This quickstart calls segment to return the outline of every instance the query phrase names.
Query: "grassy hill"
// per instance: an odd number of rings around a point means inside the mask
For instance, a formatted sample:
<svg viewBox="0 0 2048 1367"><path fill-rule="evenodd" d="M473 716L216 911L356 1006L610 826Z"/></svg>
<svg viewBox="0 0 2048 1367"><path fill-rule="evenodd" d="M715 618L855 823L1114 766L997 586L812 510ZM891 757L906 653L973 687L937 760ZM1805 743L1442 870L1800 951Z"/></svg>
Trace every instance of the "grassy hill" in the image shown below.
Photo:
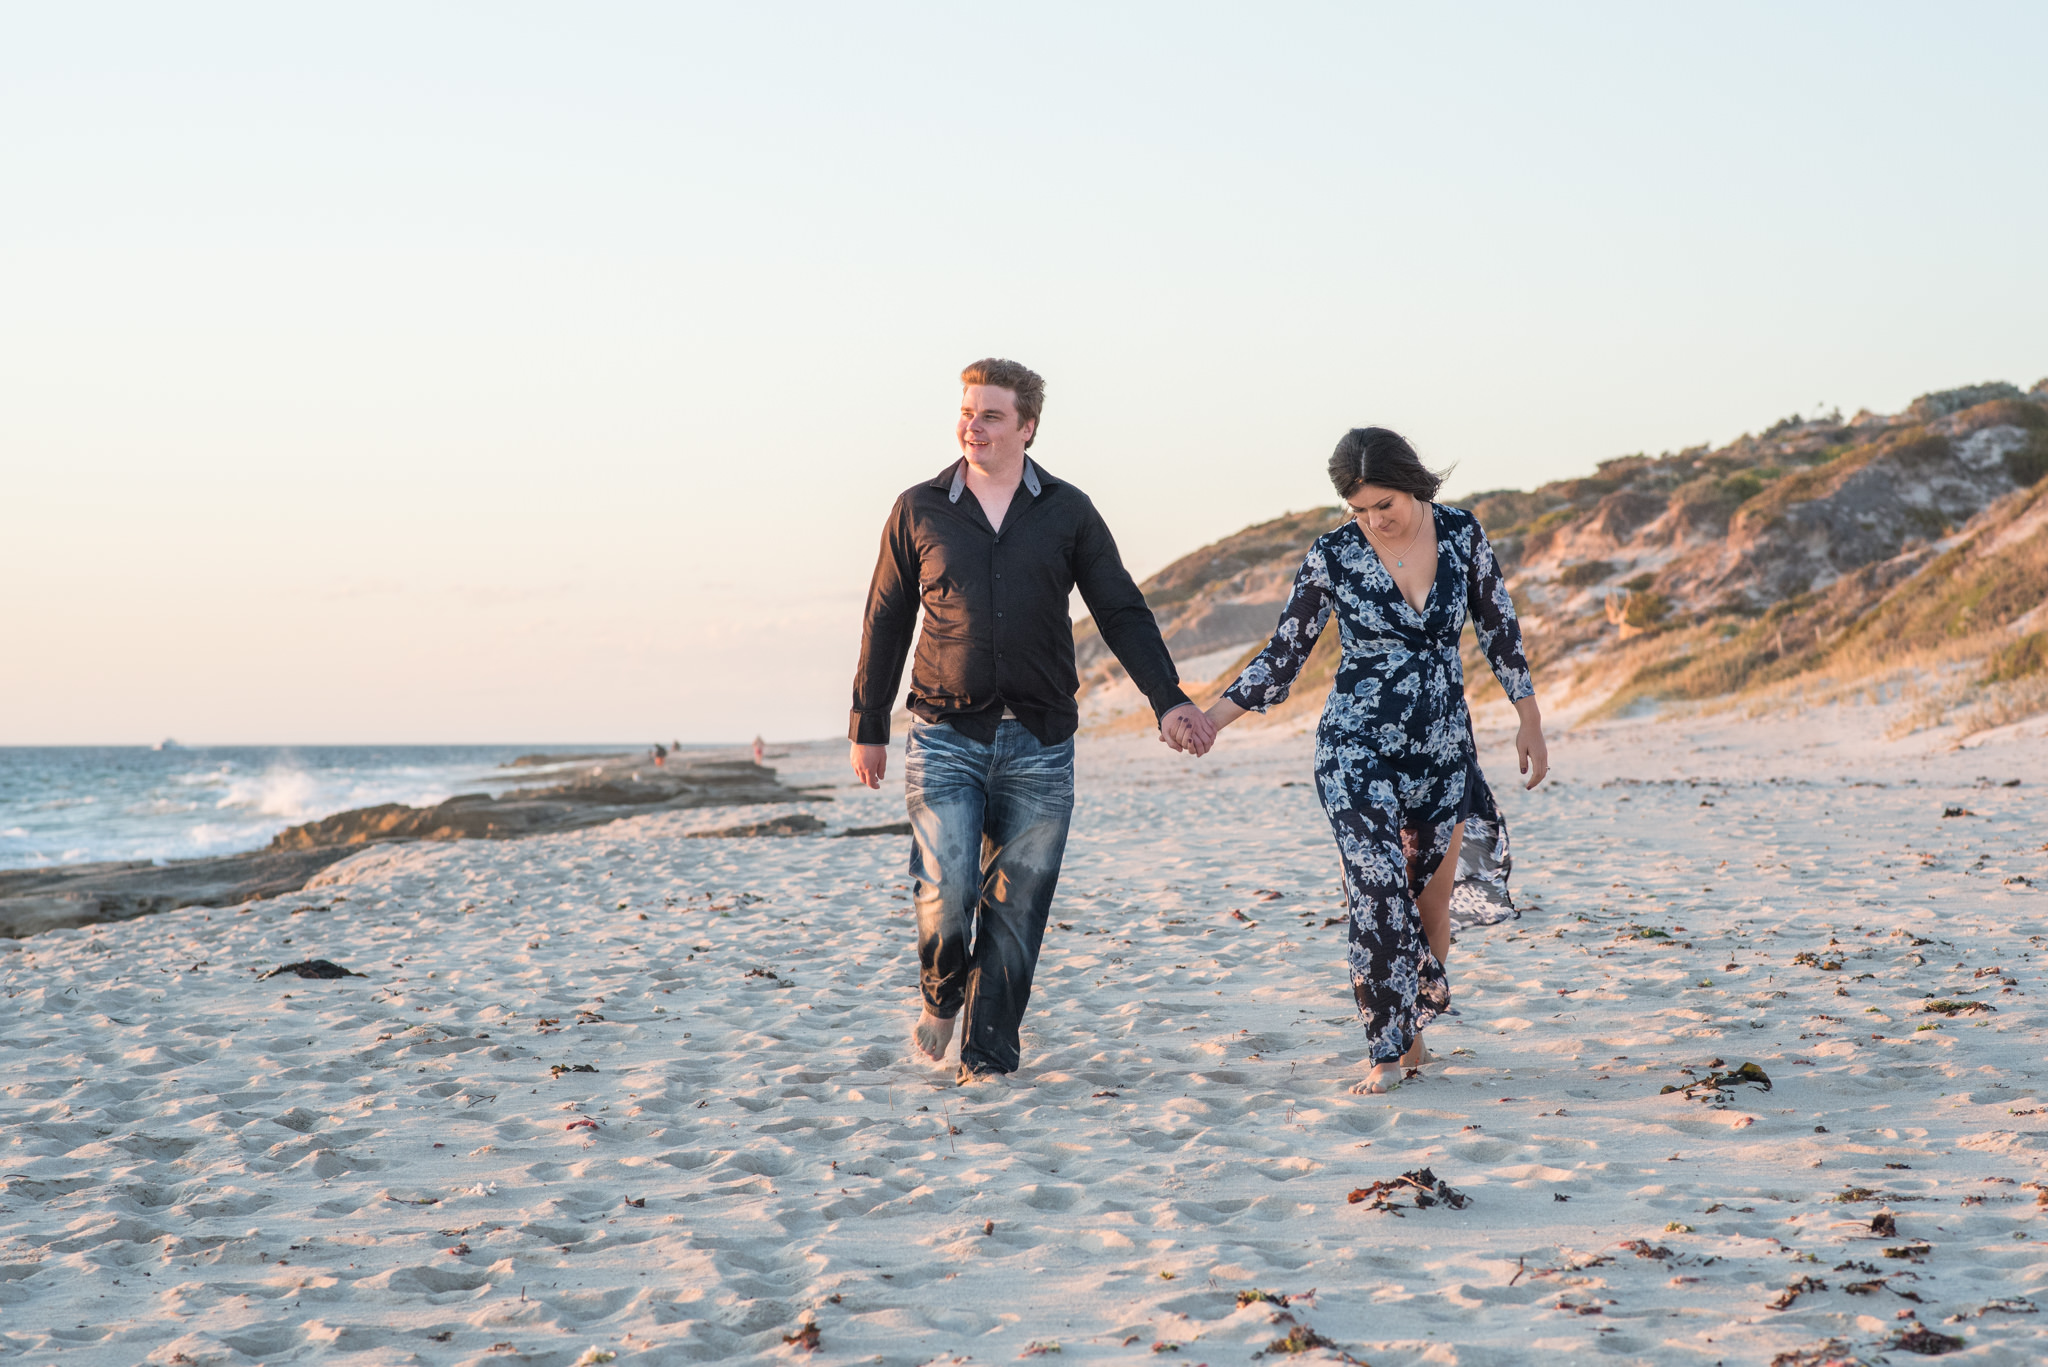
<svg viewBox="0 0 2048 1367"><path fill-rule="evenodd" d="M1525 490L1491 490L1458 501L1481 517L1509 574L1546 705L1578 715L1771 691L1874 688L1886 681L1927 691L1930 721L1964 708L1972 725L1990 725L2048 707L2048 380L2026 392L2002 382L1928 393L1900 414L1786 420L1722 447L1603 460L1590 475ZM1260 523L1175 561L1143 585L1182 670L1205 700L1222 689L1270 632L1306 545L1343 516L1334 504ZM1086 620L1076 628L1085 721L1100 728L1148 724L1136 693ZM1318 712L1335 667L1334 633L1328 634L1282 717ZM1498 696L1490 675L1470 652L1466 671L1475 702Z"/></svg>

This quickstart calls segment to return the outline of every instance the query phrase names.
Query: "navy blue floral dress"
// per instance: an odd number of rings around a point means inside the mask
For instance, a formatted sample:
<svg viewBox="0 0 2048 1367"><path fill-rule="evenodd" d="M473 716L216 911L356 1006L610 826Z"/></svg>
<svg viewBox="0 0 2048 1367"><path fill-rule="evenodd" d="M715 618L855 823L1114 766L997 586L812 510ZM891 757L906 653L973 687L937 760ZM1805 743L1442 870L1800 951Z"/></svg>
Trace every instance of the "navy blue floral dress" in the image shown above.
<svg viewBox="0 0 2048 1367"><path fill-rule="evenodd" d="M1412 608L1353 520L1319 537L1306 555L1272 641L1224 694L1240 707L1262 711L1284 700L1332 613L1341 631L1342 659L1317 732L1315 779L1341 854L1350 919L1348 962L1374 1063L1396 1060L1425 1026L1449 1006L1448 978L1423 934L1416 898L1440 866L1459 822L1466 830L1451 905L1455 923L1468 927L1517 916L1506 886L1511 864L1506 827L1477 762L1460 655L1460 635L1469 615L1482 650L1511 702L1534 694L1517 620L1497 562L1478 520L1465 510L1431 504L1439 556L1435 578L1421 613Z"/></svg>

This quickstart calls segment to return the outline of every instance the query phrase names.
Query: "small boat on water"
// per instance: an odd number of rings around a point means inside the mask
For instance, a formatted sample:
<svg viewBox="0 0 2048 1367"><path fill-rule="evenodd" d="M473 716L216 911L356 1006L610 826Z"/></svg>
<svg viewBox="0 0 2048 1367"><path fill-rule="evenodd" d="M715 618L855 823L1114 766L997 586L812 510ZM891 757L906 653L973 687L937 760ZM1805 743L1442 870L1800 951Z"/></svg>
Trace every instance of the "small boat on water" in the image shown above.
<svg viewBox="0 0 2048 1367"><path fill-rule="evenodd" d="M153 751L175 751L184 748L172 738L166 738L151 747Z"/></svg>

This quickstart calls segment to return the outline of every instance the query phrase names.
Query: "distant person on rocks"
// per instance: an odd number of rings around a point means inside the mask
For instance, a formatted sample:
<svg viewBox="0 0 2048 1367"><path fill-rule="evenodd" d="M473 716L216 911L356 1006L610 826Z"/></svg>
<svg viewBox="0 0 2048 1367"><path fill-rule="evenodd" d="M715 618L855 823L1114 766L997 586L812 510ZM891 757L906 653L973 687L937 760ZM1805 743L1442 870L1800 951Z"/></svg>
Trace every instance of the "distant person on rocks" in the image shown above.
<svg viewBox="0 0 2048 1367"><path fill-rule="evenodd" d="M669 750L658 742L652 749L652 757L656 766L665 766L665 760Z"/></svg>
<svg viewBox="0 0 2048 1367"><path fill-rule="evenodd" d="M763 739L757 735L752 744L753 762L758 766L763 764L765 757L765 747Z"/></svg>
<svg viewBox="0 0 2048 1367"><path fill-rule="evenodd" d="M1341 633L1341 662L1316 735L1315 780L1341 855L1349 910L1349 962L1354 995L1368 1032L1371 1071L1352 1091L1383 1093L1429 1059L1421 1030L1450 1006L1447 963L1454 906L1460 924L1486 924L1516 915L1506 887L1511 865L1506 827L1477 761L1460 654L1460 634L1468 619L1493 672L1520 716L1515 748L1530 789L1547 774L1547 747L1515 611L1485 533L1472 513L1434 503L1442 479L1424 466L1408 442L1387 428L1367 427L1346 433L1329 461L1329 476L1353 516L1311 545L1270 643L1206 713L1217 730L1283 701L1333 616Z"/></svg>
<svg viewBox="0 0 2048 1367"><path fill-rule="evenodd" d="M906 796L911 819L922 1010L912 1032L914 1048L934 1062L943 1061L960 1012L967 1016L958 1072L962 1085L1004 1077L1020 1067L1020 1029L1063 856L1073 804L1078 679L1068 603L1077 586L1109 647L1150 702L1167 741L1177 749L1208 748L1214 728L1183 692L1155 619L1123 564L1108 528L1087 496L1027 456L1038 429L1045 391L1041 377L1015 361L988 359L966 367L956 433L960 459L898 497L886 523L867 601L850 725L851 765L862 782L877 789L884 777L892 711L919 611L923 611L906 703L914 718L906 745Z"/></svg>

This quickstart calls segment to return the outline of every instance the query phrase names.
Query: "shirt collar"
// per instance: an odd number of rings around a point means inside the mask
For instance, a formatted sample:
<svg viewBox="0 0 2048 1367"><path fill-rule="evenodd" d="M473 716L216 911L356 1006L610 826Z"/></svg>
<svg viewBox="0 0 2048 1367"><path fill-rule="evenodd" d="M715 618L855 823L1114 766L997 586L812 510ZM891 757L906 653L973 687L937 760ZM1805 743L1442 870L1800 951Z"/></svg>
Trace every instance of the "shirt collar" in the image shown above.
<svg viewBox="0 0 2048 1367"><path fill-rule="evenodd" d="M967 461L963 456L953 467L948 492L948 501L957 505L966 486L965 476ZM1034 498L1042 495L1043 488L1038 469L1027 454L1024 461L1022 484ZM934 483L943 482L945 477L941 475L941 480Z"/></svg>

